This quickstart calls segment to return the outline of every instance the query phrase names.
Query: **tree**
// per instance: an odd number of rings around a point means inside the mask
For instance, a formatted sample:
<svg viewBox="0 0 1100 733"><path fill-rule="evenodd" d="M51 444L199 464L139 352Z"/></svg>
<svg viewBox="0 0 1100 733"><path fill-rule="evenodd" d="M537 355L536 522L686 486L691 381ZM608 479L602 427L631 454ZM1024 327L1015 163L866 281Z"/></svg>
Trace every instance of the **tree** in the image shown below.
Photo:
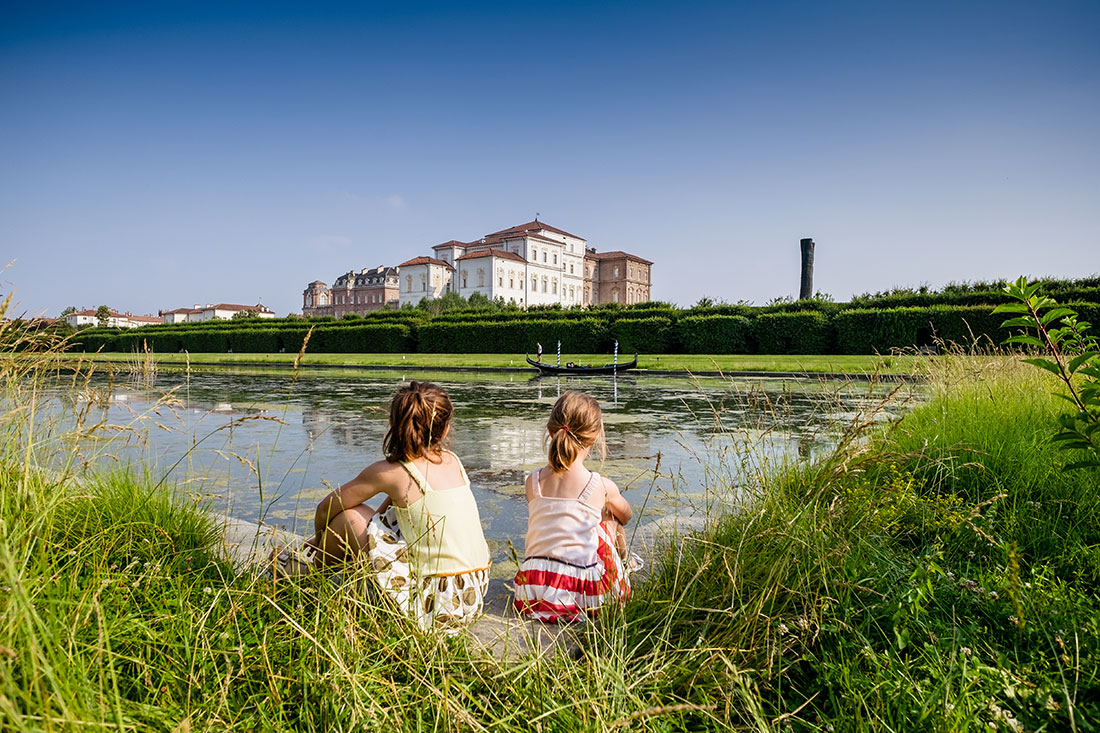
<svg viewBox="0 0 1100 733"><path fill-rule="evenodd" d="M238 311L232 315L231 320L237 320L254 319L258 318L257 314L255 310L244 310L242 311Z"/></svg>
<svg viewBox="0 0 1100 733"><path fill-rule="evenodd" d="M111 311L107 305L100 305L96 311L96 317L100 326L107 326L111 316Z"/></svg>
<svg viewBox="0 0 1100 733"><path fill-rule="evenodd" d="M67 316L71 314L76 312L75 306L69 306L63 309L58 317L63 319Z"/></svg>

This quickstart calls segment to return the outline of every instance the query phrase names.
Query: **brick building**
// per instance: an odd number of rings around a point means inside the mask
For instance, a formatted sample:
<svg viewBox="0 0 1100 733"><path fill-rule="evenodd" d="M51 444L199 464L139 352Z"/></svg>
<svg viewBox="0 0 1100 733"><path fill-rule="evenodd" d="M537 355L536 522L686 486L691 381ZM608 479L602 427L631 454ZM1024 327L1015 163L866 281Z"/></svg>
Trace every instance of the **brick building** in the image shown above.
<svg viewBox="0 0 1100 733"><path fill-rule="evenodd" d="M363 314L389 306L396 306L398 302L398 267L380 266L372 269L353 270L337 277L331 288L321 281L311 282L303 292L303 316L333 316L339 318L347 314Z"/></svg>

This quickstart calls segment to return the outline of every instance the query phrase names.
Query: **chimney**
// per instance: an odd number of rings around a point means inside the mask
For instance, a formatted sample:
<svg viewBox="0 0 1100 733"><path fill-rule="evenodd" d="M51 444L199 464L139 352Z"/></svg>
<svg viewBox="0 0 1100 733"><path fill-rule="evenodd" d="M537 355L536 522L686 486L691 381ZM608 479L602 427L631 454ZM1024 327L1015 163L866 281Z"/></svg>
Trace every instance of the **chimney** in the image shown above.
<svg viewBox="0 0 1100 733"><path fill-rule="evenodd" d="M813 293L814 248L815 244L812 238L804 238L800 240L801 256L801 280L799 300L812 299Z"/></svg>

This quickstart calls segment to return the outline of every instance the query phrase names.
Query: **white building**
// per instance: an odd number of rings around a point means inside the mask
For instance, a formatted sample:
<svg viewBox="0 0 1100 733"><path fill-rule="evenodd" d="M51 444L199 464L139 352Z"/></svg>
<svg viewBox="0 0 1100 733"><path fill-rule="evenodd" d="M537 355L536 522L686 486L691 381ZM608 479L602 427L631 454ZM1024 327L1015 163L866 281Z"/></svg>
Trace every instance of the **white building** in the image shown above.
<svg viewBox="0 0 1100 733"><path fill-rule="evenodd" d="M162 322L160 317L149 315L136 315L129 313L120 313L111 309L106 325L110 327L133 328L153 324L158 324ZM101 324L96 310L86 309L65 315L65 320L72 327L85 326L97 326Z"/></svg>
<svg viewBox="0 0 1100 733"><path fill-rule="evenodd" d="M222 304L208 304L201 306L197 304L192 308L179 308L168 311L160 311L158 322L168 323L195 322L214 320L230 320L237 314L243 312L249 312L261 318L274 318L275 314L272 310L261 304L254 305Z"/></svg>
<svg viewBox="0 0 1100 733"><path fill-rule="evenodd" d="M566 307L584 304L584 263L586 240L536 220L490 234L471 242L449 241L433 247L436 257L419 257L401 265L400 303L417 303L424 297L438 297L449 290L467 298L477 291L491 300L499 298L524 307L559 303Z"/></svg>
<svg viewBox="0 0 1100 733"><path fill-rule="evenodd" d="M400 306L410 303L416 306L423 298L434 299L440 297L451 288L452 277L455 269L450 263L433 257L420 256L398 265L400 282L399 299Z"/></svg>

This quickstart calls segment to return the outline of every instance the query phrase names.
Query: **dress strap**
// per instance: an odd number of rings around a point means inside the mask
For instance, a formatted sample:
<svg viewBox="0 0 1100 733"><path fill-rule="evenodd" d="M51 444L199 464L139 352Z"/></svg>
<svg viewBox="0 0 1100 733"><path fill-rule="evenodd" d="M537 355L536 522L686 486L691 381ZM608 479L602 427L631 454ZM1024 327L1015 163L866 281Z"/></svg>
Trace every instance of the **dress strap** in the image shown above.
<svg viewBox="0 0 1100 733"><path fill-rule="evenodd" d="M541 468L533 470L532 474L534 481L534 485L536 492L536 497L542 497L541 486L539 476L541 472Z"/></svg>
<svg viewBox="0 0 1100 733"><path fill-rule="evenodd" d="M587 500L592 491L594 486L598 484L599 480L599 474L595 472L591 472L590 479L580 494L578 495L577 500L583 503L587 503Z"/></svg>
<svg viewBox="0 0 1100 733"><path fill-rule="evenodd" d="M423 494L425 494L431 491L431 489L425 477L412 461L405 461L400 463L415 481Z"/></svg>

